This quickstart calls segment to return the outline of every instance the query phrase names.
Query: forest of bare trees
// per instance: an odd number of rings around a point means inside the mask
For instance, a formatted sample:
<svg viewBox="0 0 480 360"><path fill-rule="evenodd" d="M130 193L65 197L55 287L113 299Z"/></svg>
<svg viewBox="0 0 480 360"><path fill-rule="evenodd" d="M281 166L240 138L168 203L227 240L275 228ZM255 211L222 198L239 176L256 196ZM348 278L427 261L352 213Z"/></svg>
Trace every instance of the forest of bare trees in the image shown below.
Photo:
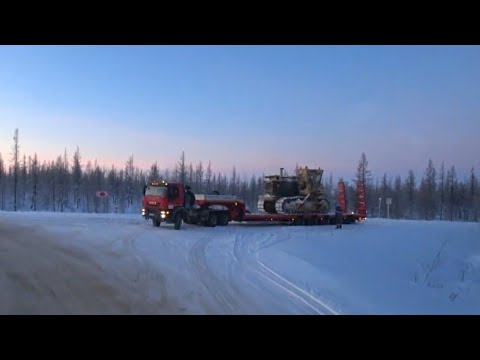
<svg viewBox="0 0 480 360"><path fill-rule="evenodd" d="M143 185L148 181L159 179L182 182L190 185L195 193L209 192L216 190L222 193L235 194L245 201L250 211L255 211L258 197L263 191L263 176L240 177L234 166L230 174L215 172L212 163L200 161L196 164L189 162L184 151L180 155L178 161L173 169L160 169L155 161L147 171L136 167L133 154L127 159L123 168L118 169L113 166L108 169L90 161L83 163L79 147L70 159L66 150L54 160L39 163L37 154L29 155L20 153L20 141L18 129L15 129L11 157L0 155L0 210L9 211L41 211L101 213L108 212L131 213L140 213L142 192ZM428 159L423 176L417 180L412 169L403 178L399 175L392 177L385 173L375 178L369 168L366 154L362 153L353 179L346 180L348 204L355 204L355 181L360 180L365 181L368 217L387 217L386 199L390 198L392 202L389 208L389 217L396 219L411 219L463 221L478 221L480 198L478 187L478 180L472 167L469 178L459 179L453 164L446 168L443 161L437 170L432 159ZM331 173L324 173L323 183L333 209L337 192L336 181ZM96 196L98 191L108 191L109 197L102 198Z"/></svg>
<svg viewBox="0 0 480 360"><path fill-rule="evenodd" d="M355 180L363 180L366 184L366 197L369 216L380 217L387 217L386 198L392 199L389 208L389 218L400 219L439 220L462 221L473 221L477 223L480 205L480 197L478 191L478 180L472 167L468 178L461 180L457 178L455 166L450 166L445 175L445 165L442 161L439 171L435 168L433 160L428 159L423 175L419 180L415 178L414 171L410 169L403 181L399 174L394 178L390 177L385 173L381 178L374 181L368 168L368 164L365 154L362 154ZM353 193L353 185L349 185L352 193Z"/></svg>

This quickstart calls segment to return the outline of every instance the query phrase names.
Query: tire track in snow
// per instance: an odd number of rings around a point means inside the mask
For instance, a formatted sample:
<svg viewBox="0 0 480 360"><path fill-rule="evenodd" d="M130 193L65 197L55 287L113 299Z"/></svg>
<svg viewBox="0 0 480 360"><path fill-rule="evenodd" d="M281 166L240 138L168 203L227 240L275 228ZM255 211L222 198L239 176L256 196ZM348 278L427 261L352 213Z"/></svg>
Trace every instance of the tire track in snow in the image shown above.
<svg viewBox="0 0 480 360"><path fill-rule="evenodd" d="M298 298L308 306L319 314L324 315L338 315L338 313L327 305L306 291L285 279L265 265L265 264L258 259L258 263L261 269L261 274L289 293Z"/></svg>
<svg viewBox="0 0 480 360"><path fill-rule="evenodd" d="M207 249L214 239L208 235L203 236L194 242L189 254L189 262L196 272L199 280L213 298L217 306L215 313L224 312L228 314L278 313L323 314L338 314L312 295L278 275L258 260L258 250L289 240L290 236L279 240L272 232L262 239L256 239L249 234L240 234L235 231L225 231L225 238L218 242L212 250L214 256L208 256ZM219 267L219 263L211 263L212 259L218 260L220 256L224 260L226 268Z"/></svg>
<svg viewBox="0 0 480 360"><path fill-rule="evenodd" d="M254 249L249 248L249 242L245 240L245 235L236 235L234 250L234 257L243 263L244 267L248 266L265 279L272 283L300 301L310 310L317 314L326 315L337 315L337 312L311 294L290 282L275 272L258 259L259 250L265 248L272 246L280 242L287 241L290 237L280 240L271 240L274 238L273 234L269 234L266 239L257 244L258 246Z"/></svg>
<svg viewBox="0 0 480 360"><path fill-rule="evenodd" d="M224 312L228 314L234 314L249 313L249 301L245 299L241 292L235 291L233 284L221 279L209 266L206 252L208 244L212 241L211 237L207 235L197 240L192 247L189 254L189 262L195 269L198 275L200 281Z"/></svg>
<svg viewBox="0 0 480 360"><path fill-rule="evenodd" d="M137 227L133 227L131 230L120 234L114 241L109 241L106 245L107 250L106 254L118 258L125 257L130 259L134 273L129 279L131 282L136 294L147 303L153 303L152 306L157 306L161 309L173 309L174 314L178 309L173 305L173 301L169 300L166 285L166 277L160 272L155 270L151 264L144 257L140 256L136 243L140 234ZM120 252L116 252L111 249L115 244L121 244ZM126 223L129 227L133 225L137 226L139 222L130 221ZM151 289L155 289L155 294L150 294Z"/></svg>

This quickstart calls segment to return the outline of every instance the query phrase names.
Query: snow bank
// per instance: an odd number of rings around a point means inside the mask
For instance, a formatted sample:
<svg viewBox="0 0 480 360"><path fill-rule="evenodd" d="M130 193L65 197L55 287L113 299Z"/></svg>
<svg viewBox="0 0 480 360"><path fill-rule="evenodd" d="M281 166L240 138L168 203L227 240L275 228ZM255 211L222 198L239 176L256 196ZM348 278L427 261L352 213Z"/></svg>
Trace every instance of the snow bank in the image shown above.
<svg viewBox="0 0 480 360"><path fill-rule="evenodd" d="M303 288L344 314L480 314L480 224L468 223L401 221L367 219L367 221L336 230L331 227L311 228L292 228L287 231L288 240L260 250L258 255L259 261L281 276Z"/></svg>

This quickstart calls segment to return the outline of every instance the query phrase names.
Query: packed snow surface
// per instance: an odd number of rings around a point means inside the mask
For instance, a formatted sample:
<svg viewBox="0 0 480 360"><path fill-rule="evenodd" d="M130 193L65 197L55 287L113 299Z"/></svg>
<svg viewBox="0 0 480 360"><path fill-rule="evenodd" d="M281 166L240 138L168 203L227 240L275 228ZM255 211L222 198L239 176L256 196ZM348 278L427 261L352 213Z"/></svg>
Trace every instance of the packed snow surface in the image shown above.
<svg viewBox="0 0 480 360"><path fill-rule="evenodd" d="M0 314L480 314L480 224L430 221L402 221L374 219L336 229L332 226L295 227L278 224L264 224L232 223L225 227L210 228L184 224L178 232L169 224L157 228L137 214L83 214L40 212L0 212Z"/></svg>

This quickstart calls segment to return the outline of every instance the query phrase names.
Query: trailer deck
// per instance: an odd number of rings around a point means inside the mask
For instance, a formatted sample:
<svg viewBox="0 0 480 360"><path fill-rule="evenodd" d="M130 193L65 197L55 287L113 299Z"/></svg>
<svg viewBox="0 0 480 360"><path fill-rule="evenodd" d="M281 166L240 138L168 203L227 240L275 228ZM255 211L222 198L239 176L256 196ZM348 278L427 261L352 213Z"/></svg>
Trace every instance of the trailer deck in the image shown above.
<svg viewBox="0 0 480 360"><path fill-rule="evenodd" d="M244 217L244 222L284 222L291 223L295 225L326 225L335 223L335 213L319 214L273 214L247 213ZM365 217L359 214L354 213L352 214L344 214L343 221L344 224L353 223L357 221L361 221L365 219Z"/></svg>

